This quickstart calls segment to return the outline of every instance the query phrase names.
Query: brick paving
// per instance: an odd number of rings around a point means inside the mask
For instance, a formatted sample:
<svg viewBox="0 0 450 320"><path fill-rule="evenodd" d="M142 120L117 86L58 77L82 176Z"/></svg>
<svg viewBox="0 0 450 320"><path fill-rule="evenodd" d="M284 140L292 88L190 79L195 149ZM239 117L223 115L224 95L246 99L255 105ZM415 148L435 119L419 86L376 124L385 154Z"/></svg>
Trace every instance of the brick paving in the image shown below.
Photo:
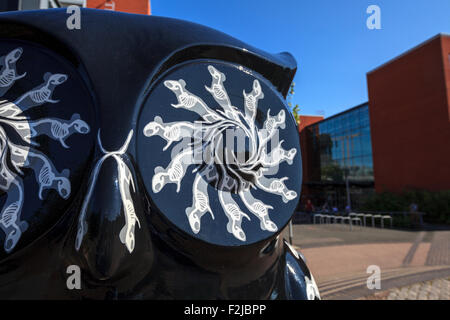
<svg viewBox="0 0 450 320"><path fill-rule="evenodd" d="M328 281L358 274L368 276L366 273L368 266L375 265L380 267L382 273L387 270L401 267L403 260L411 246L411 243L393 243L344 245L314 248L301 249L302 254L306 257L308 266L313 273L318 285Z"/></svg>
<svg viewBox="0 0 450 320"><path fill-rule="evenodd" d="M379 290L375 289L372 290L368 288L366 283L367 279L367 275L358 279L349 281L341 281L337 287L334 283L319 284L319 290L322 298L328 300L369 299L386 299L392 289L406 287L415 284L428 281L433 281L436 279L446 279L450 277L450 266L424 266L426 267L406 268L401 268L389 271L383 271L381 277L381 287Z"/></svg>
<svg viewBox="0 0 450 320"><path fill-rule="evenodd" d="M306 257L308 265L315 277L323 299L422 299L439 299L450 300L449 294L450 274L450 231L409 231L366 227L349 229L331 225L294 225L293 243ZM366 270L369 265L376 265L380 267L382 276L382 290L375 294L367 288L366 282L368 275ZM288 233L284 232L283 236L288 240Z"/></svg>
<svg viewBox="0 0 450 320"><path fill-rule="evenodd" d="M403 287L395 288L370 296L362 298L362 300L450 300L450 277L447 278L435 279L434 280L426 281L409 285Z"/></svg>
<svg viewBox="0 0 450 320"><path fill-rule="evenodd" d="M430 249L427 256L426 265L450 265L450 231L438 231L434 233Z"/></svg>
<svg viewBox="0 0 450 320"><path fill-rule="evenodd" d="M386 228L384 229L368 227L360 228L356 227L351 231L346 227L342 227L339 225L317 225L308 224L304 225L293 225L293 243L303 249L337 245L365 244L370 243L392 243L407 242L412 243L416 240L418 232L411 231L395 230ZM423 239L424 242L430 242L432 234L428 232ZM288 229L287 227L282 235L287 239L289 238Z"/></svg>
<svg viewBox="0 0 450 320"><path fill-rule="evenodd" d="M424 238L426 233L423 231L421 232L419 232L407 255L405 257L403 261L403 266L407 266L410 265L413 259L416 252Z"/></svg>

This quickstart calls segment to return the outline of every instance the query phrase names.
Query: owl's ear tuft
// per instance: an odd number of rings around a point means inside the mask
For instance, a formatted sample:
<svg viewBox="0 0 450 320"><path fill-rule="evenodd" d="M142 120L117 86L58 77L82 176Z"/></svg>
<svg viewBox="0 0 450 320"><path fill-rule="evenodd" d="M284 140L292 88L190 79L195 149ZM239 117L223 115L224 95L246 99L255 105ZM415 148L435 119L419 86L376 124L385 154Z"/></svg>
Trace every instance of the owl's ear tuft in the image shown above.
<svg viewBox="0 0 450 320"><path fill-rule="evenodd" d="M67 178L69 178L70 174L70 170L69 169L65 169L61 172L62 176L63 176Z"/></svg>
<svg viewBox="0 0 450 320"><path fill-rule="evenodd" d="M80 114L76 113L75 112L72 116L70 121L72 122L73 121L81 119Z"/></svg>
<svg viewBox="0 0 450 320"><path fill-rule="evenodd" d="M164 168L160 166L159 166L155 168L154 171L155 174L159 173L165 170L164 169Z"/></svg>
<svg viewBox="0 0 450 320"><path fill-rule="evenodd" d="M163 122L162 118L159 116L155 116L154 118L154 122L159 123L157 124L162 124Z"/></svg>
<svg viewBox="0 0 450 320"><path fill-rule="evenodd" d="M44 81L48 81L49 79L52 75L50 72L46 72L43 77Z"/></svg>

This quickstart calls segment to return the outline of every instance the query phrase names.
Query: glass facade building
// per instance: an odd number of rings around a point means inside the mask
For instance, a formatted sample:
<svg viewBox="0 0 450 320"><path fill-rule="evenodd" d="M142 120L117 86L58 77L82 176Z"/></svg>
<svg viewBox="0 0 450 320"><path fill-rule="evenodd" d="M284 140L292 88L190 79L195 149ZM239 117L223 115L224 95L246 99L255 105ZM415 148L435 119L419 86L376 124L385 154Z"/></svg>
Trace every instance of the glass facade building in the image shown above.
<svg viewBox="0 0 450 320"><path fill-rule="evenodd" d="M361 201L362 197L373 192L374 182L373 164L369 109L368 102L308 126L304 129L307 139L307 152L310 156L310 167L305 169L310 171L309 180L305 182L308 197L314 199L316 204L327 203L331 206L345 207L347 200L347 191L346 182L348 182L351 198L351 203L356 205Z"/></svg>
<svg viewBox="0 0 450 320"><path fill-rule="evenodd" d="M321 171L315 174L319 181L344 181L347 176L350 181L358 181L373 182L373 172L372 151L368 103L351 109L345 112L326 119L320 122L307 127L311 141L312 151L320 158L319 165L316 169Z"/></svg>

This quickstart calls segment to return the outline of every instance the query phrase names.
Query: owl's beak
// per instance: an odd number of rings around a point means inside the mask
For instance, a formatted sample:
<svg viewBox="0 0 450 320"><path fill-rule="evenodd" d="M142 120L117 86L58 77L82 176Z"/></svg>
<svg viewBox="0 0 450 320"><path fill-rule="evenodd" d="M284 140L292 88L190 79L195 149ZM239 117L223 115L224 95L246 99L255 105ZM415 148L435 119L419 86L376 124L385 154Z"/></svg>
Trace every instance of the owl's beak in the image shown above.
<svg viewBox="0 0 450 320"><path fill-rule="evenodd" d="M130 265L130 261L146 269L152 265L152 246L146 220L146 215L142 201L143 197L140 193L142 189L137 184L135 170L127 155L120 155L99 158L94 167L80 211L76 232L75 248L78 252L94 278L103 280L113 278L120 273L124 272L123 268ZM145 264L142 260L146 260Z"/></svg>

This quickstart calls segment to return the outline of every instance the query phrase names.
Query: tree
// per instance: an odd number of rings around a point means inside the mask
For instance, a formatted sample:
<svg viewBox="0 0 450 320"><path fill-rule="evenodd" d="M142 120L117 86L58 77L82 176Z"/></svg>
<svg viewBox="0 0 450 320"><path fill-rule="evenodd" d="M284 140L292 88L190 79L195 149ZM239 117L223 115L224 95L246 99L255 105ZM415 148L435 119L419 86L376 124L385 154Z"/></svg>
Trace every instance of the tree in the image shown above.
<svg viewBox="0 0 450 320"><path fill-rule="evenodd" d="M295 93L294 86L295 88L295 84L296 83L292 82L288 93L287 99L288 105L298 125L299 123L300 125L300 108L298 104L297 103L294 107L292 103L292 98Z"/></svg>

